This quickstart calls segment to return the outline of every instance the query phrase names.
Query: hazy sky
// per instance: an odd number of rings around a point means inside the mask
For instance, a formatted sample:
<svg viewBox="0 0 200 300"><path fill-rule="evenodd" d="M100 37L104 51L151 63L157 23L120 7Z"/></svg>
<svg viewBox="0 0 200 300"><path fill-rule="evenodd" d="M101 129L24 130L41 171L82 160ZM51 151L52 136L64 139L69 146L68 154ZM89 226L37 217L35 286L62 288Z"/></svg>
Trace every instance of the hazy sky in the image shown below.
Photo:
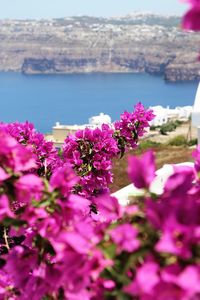
<svg viewBox="0 0 200 300"><path fill-rule="evenodd" d="M76 15L112 16L121 15L127 14L134 11L148 11L165 14L182 14L186 10L187 6L179 1L181 0L0 0L0 18L16 18L20 19L29 18L45 18L60 17Z"/></svg>

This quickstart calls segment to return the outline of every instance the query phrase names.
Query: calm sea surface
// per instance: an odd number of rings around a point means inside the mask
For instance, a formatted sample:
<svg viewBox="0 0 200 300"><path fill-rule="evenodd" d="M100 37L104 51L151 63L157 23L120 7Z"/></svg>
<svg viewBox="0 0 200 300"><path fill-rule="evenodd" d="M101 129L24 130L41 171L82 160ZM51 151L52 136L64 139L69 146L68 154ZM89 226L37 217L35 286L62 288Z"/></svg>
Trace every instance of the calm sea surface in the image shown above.
<svg viewBox="0 0 200 300"><path fill-rule="evenodd" d="M8 122L29 120L34 123L37 129L43 132L50 132L53 125L58 121L64 124L80 124L87 123L89 117L103 112L111 116L112 120L116 120L124 110L132 110L135 104L140 100L146 107L151 106L158 105L174 107L176 106L193 105L198 82L173 84L165 83L162 78L143 74L102 74L44 75L24 75L16 73L0 73L0 121Z"/></svg>

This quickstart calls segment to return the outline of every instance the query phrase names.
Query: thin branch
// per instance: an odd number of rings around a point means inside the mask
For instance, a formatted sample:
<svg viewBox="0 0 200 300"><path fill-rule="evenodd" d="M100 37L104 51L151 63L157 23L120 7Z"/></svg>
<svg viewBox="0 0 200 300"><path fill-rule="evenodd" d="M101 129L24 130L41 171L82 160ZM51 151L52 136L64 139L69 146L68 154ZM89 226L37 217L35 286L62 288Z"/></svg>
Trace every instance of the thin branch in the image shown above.
<svg viewBox="0 0 200 300"><path fill-rule="evenodd" d="M5 245L8 250L10 249L8 241L8 236L7 235L6 228L4 225L4 235L3 236L5 241Z"/></svg>

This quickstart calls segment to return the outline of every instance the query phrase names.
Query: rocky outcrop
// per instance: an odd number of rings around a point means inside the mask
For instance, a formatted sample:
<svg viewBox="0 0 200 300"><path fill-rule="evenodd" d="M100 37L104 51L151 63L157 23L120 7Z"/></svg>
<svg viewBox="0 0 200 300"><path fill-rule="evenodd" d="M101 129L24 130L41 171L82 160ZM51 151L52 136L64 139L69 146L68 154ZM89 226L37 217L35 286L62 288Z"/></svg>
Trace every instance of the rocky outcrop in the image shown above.
<svg viewBox="0 0 200 300"><path fill-rule="evenodd" d="M165 80L173 82L180 81L184 81L188 80L191 81L196 80L200 80L200 65L195 55L191 55L188 59L187 61L185 57L180 57L176 58L167 66L165 70L164 75Z"/></svg>
<svg viewBox="0 0 200 300"><path fill-rule="evenodd" d="M163 61L155 59L155 57L149 57L139 56L132 59L123 59L118 57L114 57L111 61L98 59L84 58L70 58L64 57L42 58L25 58L25 59L22 65L22 72L25 74L54 74L77 73L100 72L122 72L145 73L163 76L166 81L174 82L179 81L187 81L200 80L200 71L197 63L191 64L185 64L184 68L183 65L173 64L170 59Z"/></svg>
<svg viewBox="0 0 200 300"><path fill-rule="evenodd" d="M76 59L62 58L62 59L54 57L55 58L48 58L50 59L44 58L25 58L25 59L22 65L22 73L29 74L36 74L41 73L45 74L64 73L80 72L93 71L96 69L97 61L96 59L86 59L82 58Z"/></svg>
<svg viewBox="0 0 200 300"><path fill-rule="evenodd" d="M200 79L200 72L198 67L191 68L191 66L185 68L176 66L170 66L165 70L164 75L164 79L167 81L173 82L182 81L199 81Z"/></svg>

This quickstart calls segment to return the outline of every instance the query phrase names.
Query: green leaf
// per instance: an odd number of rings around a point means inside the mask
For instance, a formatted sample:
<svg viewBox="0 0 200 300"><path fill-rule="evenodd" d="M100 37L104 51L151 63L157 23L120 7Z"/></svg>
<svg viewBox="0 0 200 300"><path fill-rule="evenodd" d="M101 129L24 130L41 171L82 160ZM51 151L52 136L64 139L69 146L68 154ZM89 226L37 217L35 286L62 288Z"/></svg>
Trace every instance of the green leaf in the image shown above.
<svg viewBox="0 0 200 300"><path fill-rule="evenodd" d="M107 258L112 259L115 257L116 253L116 245L113 243L109 243L111 244L106 245L105 249L103 249L104 253Z"/></svg>
<svg viewBox="0 0 200 300"><path fill-rule="evenodd" d="M13 226L18 228L22 226L27 224L26 221L15 219L7 217L6 217L3 222L4 226L8 227L9 226Z"/></svg>

